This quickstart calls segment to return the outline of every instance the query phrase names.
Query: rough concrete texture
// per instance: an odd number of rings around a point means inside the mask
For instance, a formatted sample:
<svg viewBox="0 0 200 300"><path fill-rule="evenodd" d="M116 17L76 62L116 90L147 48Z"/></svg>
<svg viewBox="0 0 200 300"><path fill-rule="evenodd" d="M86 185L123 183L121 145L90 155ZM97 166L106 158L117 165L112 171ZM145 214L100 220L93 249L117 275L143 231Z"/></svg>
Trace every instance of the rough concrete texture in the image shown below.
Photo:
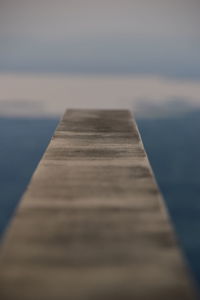
<svg viewBox="0 0 200 300"><path fill-rule="evenodd" d="M144 300L148 299L157 300L195 300L195 296L190 276L178 246L160 194L157 187L137 129L130 113L125 110L104 110L69 110L65 114L56 131L31 181L5 237L1 250L0 283L0 300L111 300Z"/></svg>

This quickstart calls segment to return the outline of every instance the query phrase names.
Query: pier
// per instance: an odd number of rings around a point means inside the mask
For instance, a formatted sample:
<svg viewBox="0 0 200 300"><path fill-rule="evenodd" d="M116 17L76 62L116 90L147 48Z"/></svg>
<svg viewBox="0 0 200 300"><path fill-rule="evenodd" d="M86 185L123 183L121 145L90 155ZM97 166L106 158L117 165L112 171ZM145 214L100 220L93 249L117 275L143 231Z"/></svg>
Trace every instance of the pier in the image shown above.
<svg viewBox="0 0 200 300"><path fill-rule="evenodd" d="M158 188L138 131L137 126L130 112L126 110L67 110L59 124L29 184L3 240L0 253L0 300L7 300L148 300L196 300L194 284L179 245L162 197Z"/></svg>

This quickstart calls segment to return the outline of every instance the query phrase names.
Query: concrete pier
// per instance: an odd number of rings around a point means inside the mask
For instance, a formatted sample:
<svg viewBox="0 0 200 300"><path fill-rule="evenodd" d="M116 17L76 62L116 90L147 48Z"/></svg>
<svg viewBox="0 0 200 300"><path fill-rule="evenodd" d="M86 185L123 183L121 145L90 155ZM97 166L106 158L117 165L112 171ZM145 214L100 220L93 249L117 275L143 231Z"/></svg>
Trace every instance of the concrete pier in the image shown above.
<svg viewBox="0 0 200 300"><path fill-rule="evenodd" d="M0 300L144 300L148 299L157 300L196 300L193 284L188 270L178 245L162 198L159 192L136 126L130 113L125 110L68 110L61 121L44 155L35 172L24 196L8 229L1 247L0 270Z"/></svg>

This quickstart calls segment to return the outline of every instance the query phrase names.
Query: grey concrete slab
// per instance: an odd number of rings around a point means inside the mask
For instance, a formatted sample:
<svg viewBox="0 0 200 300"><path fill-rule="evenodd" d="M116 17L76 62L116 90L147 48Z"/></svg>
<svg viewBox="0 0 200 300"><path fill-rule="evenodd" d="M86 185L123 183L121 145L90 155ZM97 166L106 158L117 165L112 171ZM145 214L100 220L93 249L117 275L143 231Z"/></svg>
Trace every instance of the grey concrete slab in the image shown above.
<svg viewBox="0 0 200 300"><path fill-rule="evenodd" d="M5 237L1 250L0 267L0 300L7 300L113 300L147 299L160 300L189 300L196 298L190 274L177 243L164 203L157 186L137 129L130 112L121 110L68 110L61 121L44 155L35 172Z"/></svg>

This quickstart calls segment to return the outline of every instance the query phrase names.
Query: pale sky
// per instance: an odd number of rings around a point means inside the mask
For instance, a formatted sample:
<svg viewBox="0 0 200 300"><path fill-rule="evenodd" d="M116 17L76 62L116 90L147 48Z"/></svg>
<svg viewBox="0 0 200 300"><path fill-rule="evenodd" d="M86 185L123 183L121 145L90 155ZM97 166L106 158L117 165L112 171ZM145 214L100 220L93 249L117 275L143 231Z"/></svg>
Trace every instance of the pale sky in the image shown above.
<svg viewBox="0 0 200 300"><path fill-rule="evenodd" d="M200 77L200 62L199 58L200 48L200 0L83 0L0 0L0 71L19 71L52 72L81 73L149 74L179 77Z"/></svg>
<svg viewBox="0 0 200 300"><path fill-rule="evenodd" d="M112 77L106 76L71 76L51 74L52 75L16 74L0 75L0 116L13 116L28 117L44 116L48 117L57 116L61 116L67 108L120 108L133 109L136 113L140 107L141 102L145 102L149 104L163 105L166 110L166 104L170 101L184 101L190 107L194 109L200 106L200 81L184 81L148 76L144 77L136 76L129 77L123 76Z"/></svg>
<svg viewBox="0 0 200 300"><path fill-rule="evenodd" d="M75 35L79 36L116 34L139 35L170 36L200 36L199 29L200 22L199 18L200 8L200 4L199 0L107 0L47 0L1 0L0 4L1 36L28 36L45 39L57 39Z"/></svg>

